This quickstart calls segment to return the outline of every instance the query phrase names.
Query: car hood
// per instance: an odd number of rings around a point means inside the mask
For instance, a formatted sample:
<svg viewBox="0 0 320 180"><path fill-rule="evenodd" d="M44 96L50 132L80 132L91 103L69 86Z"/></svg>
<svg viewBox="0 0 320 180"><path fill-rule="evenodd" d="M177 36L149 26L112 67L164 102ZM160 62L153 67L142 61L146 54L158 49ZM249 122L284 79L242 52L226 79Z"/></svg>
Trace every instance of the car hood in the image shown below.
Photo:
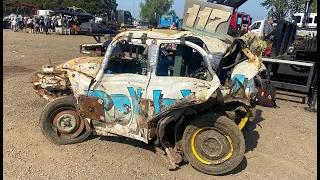
<svg viewBox="0 0 320 180"><path fill-rule="evenodd" d="M95 78L96 75L100 68L104 57L102 56L100 57L80 57L72 59L55 67L55 70L67 70L76 71L85 74L90 77Z"/></svg>

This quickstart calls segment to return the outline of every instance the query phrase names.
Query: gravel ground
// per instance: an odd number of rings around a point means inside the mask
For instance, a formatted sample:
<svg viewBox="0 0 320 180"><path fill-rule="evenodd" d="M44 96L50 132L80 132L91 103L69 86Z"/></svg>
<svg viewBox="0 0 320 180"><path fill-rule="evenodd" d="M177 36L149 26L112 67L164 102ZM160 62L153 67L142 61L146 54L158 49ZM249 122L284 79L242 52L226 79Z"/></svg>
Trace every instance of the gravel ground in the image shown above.
<svg viewBox="0 0 320 180"><path fill-rule="evenodd" d="M249 124L250 131L244 131L246 142L246 151L245 158L236 170L224 176L212 176L201 173L195 170L188 164L184 165L178 171L169 171L162 165L161 160L154 152L152 147L141 142L120 137L100 137L92 136L83 143L63 146L57 146L51 143L41 134L38 122L41 111L47 102L36 95L32 88L30 81L31 73L39 69L42 64L48 64L50 58L54 66L58 64L75 57L82 56L79 52L79 44L95 42L92 37L80 36L66 36L29 34L21 32L15 33L8 30L3 30L4 38L3 67L4 85L3 89L4 93L3 97L4 113L3 125L4 143L4 179L145 179L219 179L223 180L238 179L316 179L316 113L311 113L304 110L305 105L282 100L278 100L279 109L274 109L258 107L258 116L256 123Z"/></svg>

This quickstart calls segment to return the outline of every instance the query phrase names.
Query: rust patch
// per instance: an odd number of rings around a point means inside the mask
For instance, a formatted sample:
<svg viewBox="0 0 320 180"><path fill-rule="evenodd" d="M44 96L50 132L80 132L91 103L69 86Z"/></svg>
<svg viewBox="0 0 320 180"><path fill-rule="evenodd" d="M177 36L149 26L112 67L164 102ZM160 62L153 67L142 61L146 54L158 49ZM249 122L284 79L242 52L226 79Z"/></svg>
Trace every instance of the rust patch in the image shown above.
<svg viewBox="0 0 320 180"><path fill-rule="evenodd" d="M63 90L67 89L67 84L66 72L62 71L54 71L52 72L37 72L33 74L31 78L31 82L33 85L34 89L38 90L39 89L54 89Z"/></svg>
<svg viewBox="0 0 320 180"><path fill-rule="evenodd" d="M139 99L139 114L137 118L137 120L139 124L142 128L144 128L148 129L148 117L150 116L149 109L152 110L151 106L150 108L151 100L145 99Z"/></svg>
<svg viewBox="0 0 320 180"><path fill-rule="evenodd" d="M79 97L78 112L83 116L87 118L92 119L103 121L105 121L104 107L104 103L102 99L94 97L88 97L83 95Z"/></svg>
<svg viewBox="0 0 320 180"><path fill-rule="evenodd" d="M83 131L85 124L84 119L80 118L77 113L76 111L72 110L66 110L61 112L56 115L52 123L57 129L58 132L61 139L71 139L75 138ZM58 128L58 118L66 114L69 114L73 116L76 120L76 127L73 131L69 132L64 131Z"/></svg>

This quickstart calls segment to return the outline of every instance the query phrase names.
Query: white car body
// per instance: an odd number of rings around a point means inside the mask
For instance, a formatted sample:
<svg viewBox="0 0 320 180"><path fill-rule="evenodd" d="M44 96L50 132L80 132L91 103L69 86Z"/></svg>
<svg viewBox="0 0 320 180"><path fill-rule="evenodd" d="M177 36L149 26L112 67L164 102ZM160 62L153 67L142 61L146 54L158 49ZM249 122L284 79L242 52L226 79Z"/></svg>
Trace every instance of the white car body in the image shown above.
<svg viewBox="0 0 320 180"><path fill-rule="evenodd" d="M249 28L249 32L252 32L256 34L257 36L262 37L263 37L264 34L263 34L266 28L268 28L267 33L270 33L271 32L273 28L272 25L269 24L267 20L257 20L259 21L255 21Z"/></svg>

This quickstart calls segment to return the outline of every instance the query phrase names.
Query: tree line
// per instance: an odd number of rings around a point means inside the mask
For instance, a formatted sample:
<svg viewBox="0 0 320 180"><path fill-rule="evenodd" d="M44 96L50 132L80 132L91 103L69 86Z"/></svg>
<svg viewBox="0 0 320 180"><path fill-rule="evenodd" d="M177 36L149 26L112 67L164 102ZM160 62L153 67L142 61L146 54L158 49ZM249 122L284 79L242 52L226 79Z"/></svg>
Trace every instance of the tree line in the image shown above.
<svg viewBox="0 0 320 180"><path fill-rule="evenodd" d="M265 1L261 2L261 6L262 6L268 9L268 17L270 18L279 19L287 17L292 19L294 18L293 15L295 13L303 13L305 8L305 4L306 0L263 0ZM316 13L317 11L317 0L313 0L313 2L311 5L310 9L310 13Z"/></svg>
<svg viewBox="0 0 320 180"><path fill-rule="evenodd" d="M3 15L5 15L5 12L9 12L7 10L14 9L9 5L17 2L34 4L40 9L48 9L55 10L59 8L66 7L71 7L73 6L81 8L92 14L111 13L111 10L115 10L118 5L116 0L3 0ZM299 12L303 12L305 3L305 0L263 0L260 5L268 10L268 17L278 19L287 17L292 18L293 14ZM146 0L140 3L140 18L146 20L154 21L163 14L169 12L175 0ZM317 12L317 0L313 0L310 12Z"/></svg>
<svg viewBox="0 0 320 180"><path fill-rule="evenodd" d="M8 12L14 8L10 6L11 4L18 3L27 3L37 5L38 9L42 9L44 10L48 9L52 10L56 10L59 8L71 7L73 6L84 9L87 13L95 14L110 13L111 11L116 9L118 5L116 0L3 0L3 13Z"/></svg>

